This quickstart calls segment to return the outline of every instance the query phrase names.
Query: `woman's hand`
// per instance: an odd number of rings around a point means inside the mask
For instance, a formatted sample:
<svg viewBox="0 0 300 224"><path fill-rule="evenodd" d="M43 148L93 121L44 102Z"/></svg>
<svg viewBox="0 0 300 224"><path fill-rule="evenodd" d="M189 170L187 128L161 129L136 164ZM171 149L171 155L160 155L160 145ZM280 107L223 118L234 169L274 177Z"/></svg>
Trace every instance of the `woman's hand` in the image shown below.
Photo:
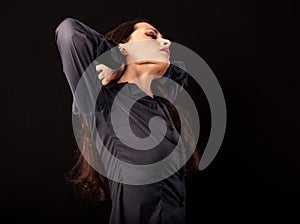
<svg viewBox="0 0 300 224"><path fill-rule="evenodd" d="M98 77L101 81L102 79L102 85L106 85L111 81L117 79L121 76L123 69L124 69L123 66L119 69L117 70L112 69L108 67L103 64L100 64L96 65L96 70L98 74Z"/></svg>

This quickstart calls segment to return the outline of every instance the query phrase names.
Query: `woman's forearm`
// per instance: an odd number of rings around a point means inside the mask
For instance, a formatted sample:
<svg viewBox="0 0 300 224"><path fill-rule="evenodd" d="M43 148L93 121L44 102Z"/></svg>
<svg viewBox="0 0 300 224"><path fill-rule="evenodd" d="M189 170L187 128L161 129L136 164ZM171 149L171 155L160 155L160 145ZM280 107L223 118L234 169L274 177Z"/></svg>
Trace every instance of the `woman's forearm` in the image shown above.
<svg viewBox="0 0 300 224"><path fill-rule="evenodd" d="M79 81L79 80L86 69L96 58L108 50L113 49L111 54L105 54L105 57L101 57L102 61L100 63L107 65L109 67L116 68L121 66L123 61L118 49L114 43L106 38L101 34L79 21L75 19L71 18L66 18L60 23L56 29L55 34L55 38L56 42L60 55L64 72L66 76L73 94Z"/></svg>

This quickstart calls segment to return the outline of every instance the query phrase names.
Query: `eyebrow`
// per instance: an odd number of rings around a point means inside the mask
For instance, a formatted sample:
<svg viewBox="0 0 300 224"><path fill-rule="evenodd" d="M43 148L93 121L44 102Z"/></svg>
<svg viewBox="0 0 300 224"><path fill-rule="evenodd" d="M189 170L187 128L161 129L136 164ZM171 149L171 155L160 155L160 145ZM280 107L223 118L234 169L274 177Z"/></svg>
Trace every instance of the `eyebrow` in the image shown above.
<svg viewBox="0 0 300 224"><path fill-rule="evenodd" d="M163 36L155 29L151 28L147 28L145 29L149 29L153 30L158 36L160 34L162 38Z"/></svg>

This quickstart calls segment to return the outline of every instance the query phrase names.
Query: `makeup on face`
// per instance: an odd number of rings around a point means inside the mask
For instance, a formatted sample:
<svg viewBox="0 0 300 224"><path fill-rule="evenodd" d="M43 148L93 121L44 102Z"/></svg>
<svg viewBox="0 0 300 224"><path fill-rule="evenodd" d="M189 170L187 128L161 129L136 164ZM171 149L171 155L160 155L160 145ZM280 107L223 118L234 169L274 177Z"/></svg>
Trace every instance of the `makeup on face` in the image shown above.
<svg viewBox="0 0 300 224"><path fill-rule="evenodd" d="M130 40L126 43L127 47L126 46L127 52L127 61L133 62L147 60L147 61L168 62L169 64L170 52L169 48L172 43L168 40L163 38L163 37L154 27L147 23L144 22L136 24L136 30L132 34Z"/></svg>

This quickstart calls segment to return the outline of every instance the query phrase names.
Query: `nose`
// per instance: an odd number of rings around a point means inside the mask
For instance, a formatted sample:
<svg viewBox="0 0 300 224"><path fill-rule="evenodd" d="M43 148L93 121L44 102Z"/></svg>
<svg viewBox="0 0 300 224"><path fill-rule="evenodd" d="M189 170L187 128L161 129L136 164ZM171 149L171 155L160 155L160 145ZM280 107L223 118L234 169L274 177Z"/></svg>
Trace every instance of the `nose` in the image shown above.
<svg viewBox="0 0 300 224"><path fill-rule="evenodd" d="M167 39L162 39L161 41L161 45L163 45L163 47L167 47L171 45L171 41Z"/></svg>

